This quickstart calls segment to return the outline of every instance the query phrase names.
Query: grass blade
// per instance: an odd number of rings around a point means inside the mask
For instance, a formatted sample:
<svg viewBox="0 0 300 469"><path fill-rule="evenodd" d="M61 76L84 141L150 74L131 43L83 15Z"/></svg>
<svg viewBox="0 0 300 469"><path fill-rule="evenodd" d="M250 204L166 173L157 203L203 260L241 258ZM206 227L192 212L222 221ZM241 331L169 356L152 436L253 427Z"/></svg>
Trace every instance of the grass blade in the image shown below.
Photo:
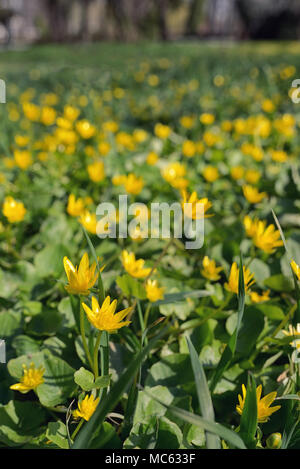
<svg viewBox="0 0 300 469"><path fill-rule="evenodd" d="M214 414L214 410L211 397L208 386L205 373L196 351L190 339L186 337L187 344L189 349L192 367L195 379L196 389L200 408L202 416L210 421L214 422L215 418ZM218 436L212 433L206 432L206 441L207 449L220 449L220 440Z"/></svg>
<svg viewBox="0 0 300 469"><path fill-rule="evenodd" d="M125 372L102 401L89 421L87 422L78 435L71 449L81 449L88 448L90 442L97 427L101 425L105 419L107 414L115 408L124 392L128 389L141 364L144 359L154 347L158 340L162 338L167 332L169 328L164 328L159 334L152 339L149 343L136 357L131 363Z"/></svg>
<svg viewBox="0 0 300 469"><path fill-rule="evenodd" d="M240 433L246 445L249 449L253 449L256 445L255 436L257 428L257 424L258 420L257 415L257 406L256 385L255 380L253 376L249 374L246 393L246 397L241 418L240 429Z"/></svg>

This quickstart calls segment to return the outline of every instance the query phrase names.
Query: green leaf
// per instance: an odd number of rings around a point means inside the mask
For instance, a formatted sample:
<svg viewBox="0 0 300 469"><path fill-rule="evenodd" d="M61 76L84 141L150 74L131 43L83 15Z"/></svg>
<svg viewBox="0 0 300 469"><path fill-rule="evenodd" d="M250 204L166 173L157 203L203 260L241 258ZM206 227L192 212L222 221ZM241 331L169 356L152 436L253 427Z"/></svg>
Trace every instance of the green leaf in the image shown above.
<svg viewBox="0 0 300 469"><path fill-rule="evenodd" d="M165 417L150 416L144 422L135 424L129 436L124 444L124 448L127 449L139 448L144 449L177 449L181 446L182 438L182 433L177 424Z"/></svg>
<svg viewBox="0 0 300 469"><path fill-rule="evenodd" d="M191 362L194 375L195 379L196 388L199 404L203 417L214 422L215 420L214 410L211 397L208 386L205 373L196 351L190 339L187 336L186 338L189 349ZM206 436L207 449L220 449L220 442L219 438L215 435L208 432Z"/></svg>
<svg viewBox="0 0 300 469"><path fill-rule="evenodd" d="M76 439L73 445L73 449L87 448L94 432L97 427L102 424L107 414L114 409L123 394L129 387L141 364L145 358L150 352L156 344L158 340L162 338L166 334L168 329L164 328L161 332L150 341L147 346L142 349L132 361L126 370L117 382L111 389L110 391L102 401L101 405L99 405L91 418L81 430Z"/></svg>
<svg viewBox="0 0 300 469"><path fill-rule="evenodd" d="M177 386L183 384L190 382L193 382L194 378L193 372L191 366L190 359L188 354L182 354L174 353L174 354L163 357L161 361L156 362L151 368L147 377L146 381L146 385L151 386L161 385L169 387Z"/></svg>
<svg viewBox="0 0 300 469"><path fill-rule="evenodd" d="M56 421L58 422L52 422L48 423L48 425L46 433L46 438L55 444L60 448L64 449L68 449L69 448L66 425L62 422L60 421Z"/></svg>
<svg viewBox="0 0 300 469"><path fill-rule="evenodd" d="M62 274L63 270L63 257L69 253L67 247L62 244L56 244L52 243L43 249L35 256L34 260L34 264L37 270L38 274L42 277L48 277L50 274L57 278Z"/></svg>
<svg viewBox="0 0 300 469"><path fill-rule="evenodd" d="M116 280L117 285L118 285L124 294L128 297L132 296L141 300L146 299L146 292L144 287L140 282L129 275L127 274L122 275L124 276L118 276Z"/></svg>
<svg viewBox="0 0 300 469"><path fill-rule="evenodd" d="M82 367L79 370L74 373L74 379L75 383L79 385L84 391L90 391L93 389L98 389L106 387L108 387L110 382L110 376L104 376L98 377L94 382L94 374Z"/></svg>
<svg viewBox="0 0 300 469"><path fill-rule="evenodd" d="M33 437L37 436L43 432L42 426L46 416L45 411L34 403L30 402L14 401L10 401L7 405L0 405L0 441L7 446L17 446L29 442Z"/></svg>
<svg viewBox="0 0 300 469"><path fill-rule="evenodd" d="M264 285L272 289L273 290L280 292L291 292L293 289L293 283L291 279L287 277L286 277L282 274L275 274L264 281Z"/></svg>

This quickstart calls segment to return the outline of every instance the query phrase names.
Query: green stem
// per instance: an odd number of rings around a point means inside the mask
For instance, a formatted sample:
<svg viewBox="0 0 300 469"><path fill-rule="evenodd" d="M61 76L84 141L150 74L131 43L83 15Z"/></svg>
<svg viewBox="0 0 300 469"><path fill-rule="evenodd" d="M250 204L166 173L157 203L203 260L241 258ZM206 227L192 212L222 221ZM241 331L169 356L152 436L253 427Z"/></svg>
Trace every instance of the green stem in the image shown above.
<svg viewBox="0 0 300 469"><path fill-rule="evenodd" d="M84 351L88 360L92 370L93 370L93 363L89 349L87 343L85 334L85 330L84 319L85 321L84 311L82 305L82 299L80 295L80 331L82 339Z"/></svg>
<svg viewBox="0 0 300 469"><path fill-rule="evenodd" d="M100 347L101 355L101 376L107 376L109 373L109 335L107 331L104 331L104 343L105 344ZM107 387L103 389L102 387L100 400L106 396L107 392Z"/></svg>
<svg viewBox="0 0 300 469"><path fill-rule="evenodd" d="M98 354L99 350L100 342L102 334L102 331L99 331L97 337L94 349L94 357L93 355L94 363L94 372L95 380L99 375L98 358Z"/></svg>
<svg viewBox="0 0 300 469"><path fill-rule="evenodd" d="M78 424L71 437L71 438L74 442L74 440L77 434L81 428L84 422L84 421L83 417Z"/></svg>
<svg viewBox="0 0 300 469"><path fill-rule="evenodd" d="M149 302L146 309L144 319L144 329L146 329L148 322L150 312L152 307L152 303L150 302Z"/></svg>

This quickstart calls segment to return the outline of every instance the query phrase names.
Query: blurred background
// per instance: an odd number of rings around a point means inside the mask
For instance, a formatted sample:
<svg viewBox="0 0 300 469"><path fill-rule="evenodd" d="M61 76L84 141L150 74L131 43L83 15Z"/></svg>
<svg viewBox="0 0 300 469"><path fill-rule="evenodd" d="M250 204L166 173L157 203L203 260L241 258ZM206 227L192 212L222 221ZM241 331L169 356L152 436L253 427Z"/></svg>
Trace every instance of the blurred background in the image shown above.
<svg viewBox="0 0 300 469"><path fill-rule="evenodd" d="M300 35L300 0L294 0L101 0L0 0L0 44L14 46L34 43L112 40L132 42L145 39L158 40L175 40L185 38L194 38L255 39L298 39Z"/></svg>

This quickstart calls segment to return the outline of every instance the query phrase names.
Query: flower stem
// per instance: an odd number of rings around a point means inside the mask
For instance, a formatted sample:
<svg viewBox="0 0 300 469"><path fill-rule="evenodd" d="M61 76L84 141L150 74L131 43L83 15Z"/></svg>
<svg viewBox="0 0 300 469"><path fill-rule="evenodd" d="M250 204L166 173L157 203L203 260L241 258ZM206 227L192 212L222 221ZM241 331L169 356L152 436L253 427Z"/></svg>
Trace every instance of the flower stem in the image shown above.
<svg viewBox="0 0 300 469"><path fill-rule="evenodd" d="M104 331L104 343L105 344L100 347L101 355L101 376L107 376L109 373L109 333L106 331ZM106 396L107 392L107 387L103 389L102 387L100 400Z"/></svg>
<svg viewBox="0 0 300 469"><path fill-rule="evenodd" d="M98 354L99 350L100 342L102 334L102 331L99 331L97 337L94 349L94 357L93 355L94 363L94 372L95 380L99 375L98 358Z"/></svg>
<svg viewBox="0 0 300 469"><path fill-rule="evenodd" d="M93 370L93 363L89 349L87 343L85 333L85 327L84 322L85 318L84 313L82 306L82 299L80 295L80 331L82 339L84 351L88 360L92 370Z"/></svg>
<svg viewBox="0 0 300 469"><path fill-rule="evenodd" d="M84 422L84 421L83 417L78 424L71 437L72 440L74 440L77 434L81 428Z"/></svg>

